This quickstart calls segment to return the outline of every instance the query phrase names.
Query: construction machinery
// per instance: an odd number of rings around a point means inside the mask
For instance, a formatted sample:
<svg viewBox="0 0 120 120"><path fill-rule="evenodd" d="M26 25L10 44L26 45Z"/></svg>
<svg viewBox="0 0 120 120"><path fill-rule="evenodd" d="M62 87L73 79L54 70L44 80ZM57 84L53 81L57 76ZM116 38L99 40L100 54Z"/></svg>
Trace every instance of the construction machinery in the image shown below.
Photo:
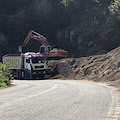
<svg viewBox="0 0 120 120"><path fill-rule="evenodd" d="M25 40L24 41L22 46L19 46L19 50L22 54L22 47L26 46L28 42L32 39L39 41L42 45L43 46L40 46L39 52L44 55L48 58L63 58L68 57L68 51L62 50L64 49L53 48L50 46L47 40L47 38L42 35L41 35L38 33L32 30L30 30Z"/></svg>
<svg viewBox="0 0 120 120"><path fill-rule="evenodd" d="M5 55L2 57L3 61L3 65L4 64L10 65L9 66L12 71L13 77L16 78L22 79L27 78L38 78L43 79L45 74L46 74L47 66L47 61L43 55L36 53L32 52L28 52L24 54L9 54Z"/></svg>

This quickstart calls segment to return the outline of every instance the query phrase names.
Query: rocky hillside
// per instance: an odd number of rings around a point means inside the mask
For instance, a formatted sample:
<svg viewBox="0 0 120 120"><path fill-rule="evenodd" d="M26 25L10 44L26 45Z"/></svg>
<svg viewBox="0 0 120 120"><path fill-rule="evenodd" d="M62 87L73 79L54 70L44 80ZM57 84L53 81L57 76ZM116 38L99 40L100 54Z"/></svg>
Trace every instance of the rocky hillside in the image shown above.
<svg viewBox="0 0 120 120"><path fill-rule="evenodd" d="M119 46L120 44L119 37L120 39L120 22L119 9L120 7L119 0L114 1L112 0L54 0L22 0L24 1L17 0L13 0L4 2L4 0L0 0L0 42L0 56L7 53L18 53L18 46L22 44L28 32L32 29L37 32L47 37L50 45L55 47L62 48L69 51L69 57L78 57L89 56L94 54L98 54L104 51L104 53L109 51ZM31 44L28 45L25 50L28 51L35 51L39 50L40 43L38 43L35 41L31 40Z"/></svg>
<svg viewBox="0 0 120 120"><path fill-rule="evenodd" d="M111 2L114 0L104 0L106 1L100 0L84 0L84 2L79 0L67 0L72 2L66 2L68 3L67 10L68 13L70 18L69 20L70 24L66 27L61 30L60 29L57 33L56 41L58 41L58 44L62 46L62 45L70 51L70 56L76 57L87 56L93 55L97 53L97 54L104 50L106 52L111 50L119 46L120 44L120 39L119 41L120 36L119 35L120 31L119 27L119 21L120 21L117 14L117 9L119 10L118 0L115 1L117 2Z"/></svg>

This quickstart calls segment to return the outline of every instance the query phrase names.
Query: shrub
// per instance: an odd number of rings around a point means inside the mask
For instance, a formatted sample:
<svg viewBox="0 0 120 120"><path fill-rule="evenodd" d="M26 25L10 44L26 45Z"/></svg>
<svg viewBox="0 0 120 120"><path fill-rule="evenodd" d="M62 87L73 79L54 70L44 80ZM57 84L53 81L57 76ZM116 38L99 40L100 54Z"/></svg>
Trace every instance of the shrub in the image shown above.
<svg viewBox="0 0 120 120"><path fill-rule="evenodd" d="M12 76L11 71L9 68L10 67L1 63L0 64L0 87L6 87L11 85Z"/></svg>

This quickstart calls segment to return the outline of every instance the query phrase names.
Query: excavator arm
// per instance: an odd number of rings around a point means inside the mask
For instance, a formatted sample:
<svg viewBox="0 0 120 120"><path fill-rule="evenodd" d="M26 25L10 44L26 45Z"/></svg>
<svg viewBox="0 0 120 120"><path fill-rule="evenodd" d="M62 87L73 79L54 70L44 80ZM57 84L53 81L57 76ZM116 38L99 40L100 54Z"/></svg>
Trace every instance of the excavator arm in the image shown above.
<svg viewBox="0 0 120 120"><path fill-rule="evenodd" d="M23 41L23 46L27 45L30 40L30 39L34 39L40 42L41 42L42 45L46 46L50 46L47 40L47 38L42 35L41 35L36 32L32 30L30 30L24 42Z"/></svg>
<svg viewBox="0 0 120 120"><path fill-rule="evenodd" d="M42 45L40 48L40 53L42 53L47 56L48 55L50 50L51 50L51 46L49 44L47 40L47 38L42 35L41 35L36 32L32 30L30 30L24 41L22 45L21 46L20 45L18 49L20 53L22 53L23 47L27 45L31 39L33 39L39 41Z"/></svg>

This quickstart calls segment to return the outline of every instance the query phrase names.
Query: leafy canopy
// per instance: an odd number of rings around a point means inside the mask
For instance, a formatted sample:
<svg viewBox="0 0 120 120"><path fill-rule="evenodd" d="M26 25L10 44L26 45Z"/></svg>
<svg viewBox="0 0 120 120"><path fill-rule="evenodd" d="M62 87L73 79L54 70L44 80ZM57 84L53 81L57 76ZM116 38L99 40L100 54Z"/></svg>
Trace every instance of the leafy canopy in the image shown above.
<svg viewBox="0 0 120 120"><path fill-rule="evenodd" d="M11 85L12 75L10 70L8 66L6 65L2 65L4 64L0 63L0 87L6 87Z"/></svg>
<svg viewBox="0 0 120 120"><path fill-rule="evenodd" d="M119 19L120 19L120 0L114 0L114 2L113 0L109 6L109 9L112 15Z"/></svg>

